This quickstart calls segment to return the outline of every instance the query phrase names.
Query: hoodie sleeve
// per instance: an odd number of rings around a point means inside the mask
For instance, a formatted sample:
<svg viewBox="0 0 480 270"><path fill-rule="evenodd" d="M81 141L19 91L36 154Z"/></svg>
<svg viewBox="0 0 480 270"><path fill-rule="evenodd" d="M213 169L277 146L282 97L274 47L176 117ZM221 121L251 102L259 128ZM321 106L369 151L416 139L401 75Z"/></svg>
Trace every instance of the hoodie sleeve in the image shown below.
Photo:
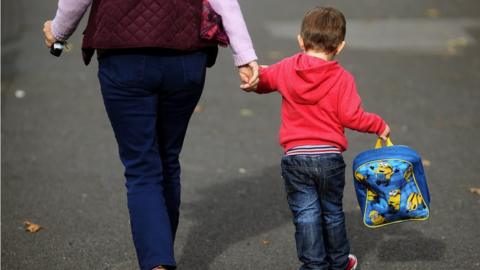
<svg viewBox="0 0 480 270"><path fill-rule="evenodd" d="M278 90L278 79L280 71L281 62L265 67L260 67L259 83L255 92L261 94L265 94L273 92Z"/></svg>
<svg viewBox="0 0 480 270"><path fill-rule="evenodd" d="M350 79L342 91L339 95L338 105L339 117L342 125L351 129L362 132L373 133L379 135L386 129L386 123L381 117L373 113L365 112L362 107L362 103L357 91L354 80L351 76Z"/></svg>

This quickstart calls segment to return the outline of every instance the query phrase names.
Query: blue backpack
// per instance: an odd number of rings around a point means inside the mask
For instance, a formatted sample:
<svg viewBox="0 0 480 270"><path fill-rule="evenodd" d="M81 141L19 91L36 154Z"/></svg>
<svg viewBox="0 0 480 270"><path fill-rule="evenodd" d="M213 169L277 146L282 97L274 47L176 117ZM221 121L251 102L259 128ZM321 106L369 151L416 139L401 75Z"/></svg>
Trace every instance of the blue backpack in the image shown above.
<svg viewBox="0 0 480 270"><path fill-rule="evenodd" d="M411 220L426 220L429 216L429 208L430 198L421 158L414 150L406 146L394 145L388 137L385 147L382 147L382 140L379 138L373 150L369 150L361 153L354 159L353 164L354 185L363 217L363 221L366 226L371 228L375 228L390 224Z"/></svg>

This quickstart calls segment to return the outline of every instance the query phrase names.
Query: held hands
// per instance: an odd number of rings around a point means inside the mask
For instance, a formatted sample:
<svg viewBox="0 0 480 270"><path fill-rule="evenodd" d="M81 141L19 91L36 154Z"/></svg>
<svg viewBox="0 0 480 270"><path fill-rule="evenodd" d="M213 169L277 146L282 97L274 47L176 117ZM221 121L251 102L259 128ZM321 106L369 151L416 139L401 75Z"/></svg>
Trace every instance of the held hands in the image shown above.
<svg viewBox="0 0 480 270"><path fill-rule="evenodd" d="M243 91L250 92L256 90L257 86L259 82L259 66L257 62L253 61L245 65L241 66L238 67L238 70L241 82L240 87Z"/></svg>
<svg viewBox="0 0 480 270"><path fill-rule="evenodd" d="M45 38L45 43L48 48L50 48L54 42L55 43L57 41L54 36L52 32L52 24L51 26L52 21L50 20L49 20L44 23L44 27L43 30Z"/></svg>

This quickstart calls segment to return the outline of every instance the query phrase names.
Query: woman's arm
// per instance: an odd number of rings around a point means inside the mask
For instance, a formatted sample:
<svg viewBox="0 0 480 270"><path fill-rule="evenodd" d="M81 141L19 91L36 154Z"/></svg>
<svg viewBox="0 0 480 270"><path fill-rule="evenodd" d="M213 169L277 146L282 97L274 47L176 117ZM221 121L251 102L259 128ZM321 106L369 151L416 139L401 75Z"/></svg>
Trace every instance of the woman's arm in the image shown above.
<svg viewBox="0 0 480 270"><path fill-rule="evenodd" d="M230 45L232 49L234 61L236 66L242 66L248 64L257 59L250 36L239 5L237 0L209 0L209 2L212 7L222 18L222 22L230 41Z"/></svg>
<svg viewBox="0 0 480 270"><path fill-rule="evenodd" d="M58 7L55 18L52 22L51 29L52 33L56 40L63 41L69 38L73 33L76 29L81 19L92 2L92 0L59 0Z"/></svg>

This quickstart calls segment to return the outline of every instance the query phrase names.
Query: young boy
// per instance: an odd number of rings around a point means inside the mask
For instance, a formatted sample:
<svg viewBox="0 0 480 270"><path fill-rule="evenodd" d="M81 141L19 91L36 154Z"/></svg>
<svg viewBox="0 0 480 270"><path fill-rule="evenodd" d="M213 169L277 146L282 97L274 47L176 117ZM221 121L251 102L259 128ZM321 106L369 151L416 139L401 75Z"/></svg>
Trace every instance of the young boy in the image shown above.
<svg viewBox="0 0 480 270"><path fill-rule="evenodd" d="M243 88L247 91L255 91L262 94L277 91L282 95L280 142L285 151L281 165L287 193L287 197L296 229L295 236L298 256L303 265L300 269L349 269L355 269L358 261L354 255L349 255L349 243L346 235L345 220L342 204L342 200L345 181L345 164L341 153L347 149L347 140L344 133L345 127L362 132L374 133L386 140L390 130L387 124L377 115L363 111L352 75L340 66L333 58L342 51L345 45L346 22L343 13L333 8L314 8L305 14L298 39L299 46L304 51L261 70L259 84ZM249 75L245 73L241 80L247 81Z"/></svg>

